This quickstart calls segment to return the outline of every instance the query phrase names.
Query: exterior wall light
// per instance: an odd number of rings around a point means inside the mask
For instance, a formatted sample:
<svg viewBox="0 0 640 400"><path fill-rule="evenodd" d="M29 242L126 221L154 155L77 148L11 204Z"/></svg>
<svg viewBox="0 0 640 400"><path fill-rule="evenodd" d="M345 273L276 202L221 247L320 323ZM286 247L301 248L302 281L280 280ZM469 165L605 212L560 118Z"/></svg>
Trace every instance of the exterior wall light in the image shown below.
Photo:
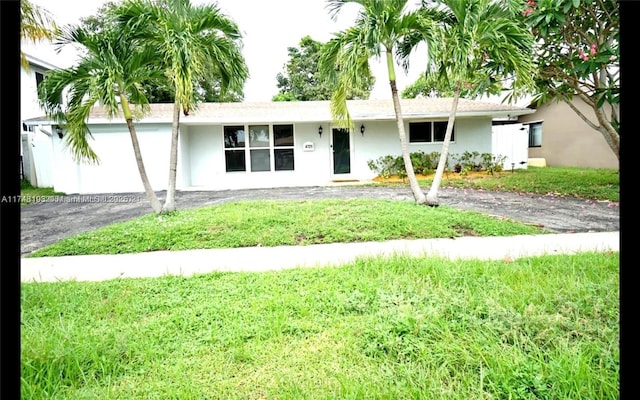
<svg viewBox="0 0 640 400"><path fill-rule="evenodd" d="M55 130L59 138L62 139L63 137L63 132L61 127L60 126L56 126Z"/></svg>
<svg viewBox="0 0 640 400"><path fill-rule="evenodd" d="M323 130L322 126L319 126L318 131L319 136L321 137L323 132Z"/></svg>
<svg viewBox="0 0 640 400"><path fill-rule="evenodd" d="M365 127L363 123L360 128L361 135L364 136L365 131Z"/></svg>

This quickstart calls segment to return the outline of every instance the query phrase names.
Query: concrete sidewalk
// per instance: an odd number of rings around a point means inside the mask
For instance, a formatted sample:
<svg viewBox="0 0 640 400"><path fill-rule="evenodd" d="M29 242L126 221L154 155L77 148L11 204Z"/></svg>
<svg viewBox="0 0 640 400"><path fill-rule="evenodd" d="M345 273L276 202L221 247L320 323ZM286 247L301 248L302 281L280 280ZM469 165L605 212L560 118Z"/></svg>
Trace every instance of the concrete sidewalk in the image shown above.
<svg viewBox="0 0 640 400"><path fill-rule="evenodd" d="M380 242L323 244L318 245L175 251L162 251L132 254L21 258L21 282L51 282L68 280L87 281L99 281L120 278L158 277L168 275L189 276L195 274L217 271L240 272L254 272L301 267L324 266L336 266L354 261L360 257L390 256L397 254L416 256L436 256L451 259L479 259L488 260L511 259L548 254L569 254L588 251L619 251L620 236L618 231L608 232L531 235L504 237L466 237L451 239L399 240Z"/></svg>

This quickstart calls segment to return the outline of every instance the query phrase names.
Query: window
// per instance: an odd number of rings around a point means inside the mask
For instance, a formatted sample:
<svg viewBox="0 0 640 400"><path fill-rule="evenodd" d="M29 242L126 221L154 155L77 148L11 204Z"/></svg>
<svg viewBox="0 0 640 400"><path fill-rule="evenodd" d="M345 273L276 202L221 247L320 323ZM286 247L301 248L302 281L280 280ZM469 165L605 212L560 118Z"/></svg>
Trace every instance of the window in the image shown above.
<svg viewBox="0 0 640 400"><path fill-rule="evenodd" d="M294 142L293 125L273 125L271 130L269 125L227 126L223 127L224 137L226 172L246 171L248 166L251 172L294 170ZM249 133L245 139L245 132ZM248 138L248 147L246 142Z"/></svg>
<svg viewBox="0 0 640 400"><path fill-rule="evenodd" d="M227 172L238 171L246 171L245 149L244 126L224 126L224 132L225 154L226 170Z"/></svg>
<svg viewBox="0 0 640 400"><path fill-rule="evenodd" d="M529 124L529 147L542 147L542 122L538 122Z"/></svg>
<svg viewBox="0 0 640 400"><path fill-rule="evenodd" d="M40 84L43 81L44 77L44 75L43 74L39 72L35 72L36 84L38 88Z"/></svg>
<svg viewBox="0 0 640 400"><path fill-rule="evenodd" d="M286 170L294 170L294 152L293 148L294 144L293 125L274 125L273 129L274 131L274 144L275 166L275 171Z"/></svg>
<svg viewBox="0 0 640 400"><path fill-rule="evenodd" d="M438 122L421 122L409 123L409 143L422 143L443 142L445 137L447 125L447 121L442 121ZM455 124L451 137L451 141L455 141Z"/></svg>

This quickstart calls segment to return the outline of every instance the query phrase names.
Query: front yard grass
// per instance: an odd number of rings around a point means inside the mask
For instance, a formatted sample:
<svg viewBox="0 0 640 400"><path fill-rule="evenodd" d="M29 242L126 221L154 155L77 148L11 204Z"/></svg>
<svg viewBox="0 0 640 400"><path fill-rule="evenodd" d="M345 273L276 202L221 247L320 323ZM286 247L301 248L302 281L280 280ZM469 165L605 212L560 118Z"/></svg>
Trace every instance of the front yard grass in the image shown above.
<svg viewBox="0 0 640 400"><path fill-rule="evenodd" d="M42 201L41 199L51 196L60 196L65 194L63 193L54 191L53 188L47 187L42 188L38 187L34 187L27 179L21 180L21 185L20 202L21 206L25 206L31 204Z"/></svg>
<svg viewBox="0 0 640 400"><path fill-rule="evenodd" d="M546 233L541 228L510 220L493 217L476 212L459 210L446 206L434 208L417 205L412 201L360 199L338 200L333 199L306 201L248 201L229 203L196 209L179 210L169 214L152 214L67 238L31 253L30 257L74 255L134 253L150 251L265 246L296 245L413 239L443 238L466 236L504 236Z"/></svg>
<svg viewBox="0 0 640 400"><path fill-rule="evenodd" d="M577 168L573 167L530 167L526 169L520 169L491 173L485 171L481 172L457 173L449 171L444 173L441 187L467 188L513 192L531 193L607 201L619 202L619 171L614 169ZM402 187L409 185L407 179L400 179L396 176L389 179L377 178L374 185ZM429 190L434 174L417 176L420 185L425 192Z"/></svg>
<svg viewBox="0 0 640 400"><path fill-rule="evenodd" d="M185 278L127 279L99 282L22 283L21 295L22 399L310 399L617 399L619 379L619 253L585 253L572 255L525 258L512 261L448 261L443 259L398 257L363 259L339 268L314 268L258 273L213 273Z"/></svg>

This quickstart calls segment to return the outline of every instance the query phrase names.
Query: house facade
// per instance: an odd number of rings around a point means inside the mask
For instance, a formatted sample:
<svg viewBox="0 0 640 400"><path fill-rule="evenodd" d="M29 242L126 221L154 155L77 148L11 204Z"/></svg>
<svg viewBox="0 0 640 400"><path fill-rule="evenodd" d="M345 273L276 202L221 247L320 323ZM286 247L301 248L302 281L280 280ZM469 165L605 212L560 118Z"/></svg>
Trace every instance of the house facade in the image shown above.
<svg viewBox="0 0 640 400"><path fill-rule="evenodd" d="M519 116L519 122L529 126L529 159L542 161L544 165L564 167L601 168L619 168L619 161L600 132L593 129L570 108L566 103L560 101L545 103L537 107L535 113ZM573 103L589 120L597 122L595 114L591 108L578 97L574 97Z"/></svg>
<svg viewBox="0 0 640 400"><path fill-rule="evenodd" d="M181 118L178 154L177 190L222 190L231 189L309 186L323 186L338 182L365 182L377 177L367 163L387 155L402 155L392 100L348 100L348 107L353 123L353 129L342 129L333 124L329 101L244 103L205 103ZM61 131L63 138L51 135L53 184L54 190L72 194L143 192L143 187L138 172L128 129L123 119L108 119L103 110L95 108L88 121L91 134L90 145L100 159L99 165L76 163L64 145L64 127L56 127L44 117L31 119L27 124L52 132ZM449 154L473 151L492 154L492 119L498 117L516 117L534 112L528 108L460 99ZM172 104L151 104L151 111L135 123L147 174L154 190L167 190ZM410 151L440 152L452 99L402 99L402 109Z"/></svg>

